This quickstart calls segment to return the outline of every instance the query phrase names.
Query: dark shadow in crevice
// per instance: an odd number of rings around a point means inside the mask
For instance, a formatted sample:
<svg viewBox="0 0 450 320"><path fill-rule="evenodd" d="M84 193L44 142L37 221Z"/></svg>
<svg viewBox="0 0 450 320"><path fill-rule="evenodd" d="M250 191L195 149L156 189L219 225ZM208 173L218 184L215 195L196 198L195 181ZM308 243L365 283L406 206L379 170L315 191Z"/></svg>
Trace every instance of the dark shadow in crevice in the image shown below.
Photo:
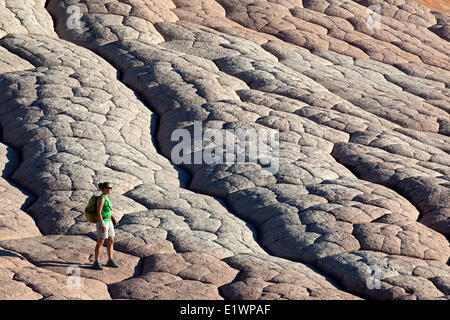
<svg viewBox="0 0 450 320"><path fill-rule="evenodd" d="M26 260L26 259L18 254L11 251L0 249L0 257L13 257L18 258L22 260Z"/></svg>

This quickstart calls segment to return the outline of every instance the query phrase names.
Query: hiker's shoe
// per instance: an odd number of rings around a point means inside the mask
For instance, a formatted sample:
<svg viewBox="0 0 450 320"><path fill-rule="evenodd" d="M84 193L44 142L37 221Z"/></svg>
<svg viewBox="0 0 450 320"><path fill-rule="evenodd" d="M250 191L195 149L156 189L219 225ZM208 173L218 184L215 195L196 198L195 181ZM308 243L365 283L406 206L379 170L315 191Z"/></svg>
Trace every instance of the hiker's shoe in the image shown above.
<svg viewBox="0 0 450 320"><path fill-rule="evenodd" d="M119 265L113 260L108 260L107 264L106 265L106 266L114 268L119 268Z"/></svg>
<svg viewBox="0 0 450 320"><path fill-rule="evenodd" d="M93 267L93 269L98 270L103 270L103 267L99 261L95 261L97 262L94 262Z"/></svg>

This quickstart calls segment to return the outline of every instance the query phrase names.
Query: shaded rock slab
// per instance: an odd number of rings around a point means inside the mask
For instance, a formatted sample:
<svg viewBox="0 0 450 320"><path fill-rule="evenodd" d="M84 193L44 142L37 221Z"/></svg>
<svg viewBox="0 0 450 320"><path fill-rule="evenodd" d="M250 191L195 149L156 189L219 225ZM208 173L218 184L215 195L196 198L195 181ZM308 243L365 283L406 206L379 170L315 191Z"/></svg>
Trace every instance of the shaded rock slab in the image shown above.
<svg viewBox="0 0 450 320"><path fill-rule="evenodd" d="M252 227L230 213L221 201L210 196L198 194L188 190L180 189L163 188L155 185L142 185L125 194L129 197L147 207L148 211L125 215L118 230L127 234L123 235L118 234L118 243L122 242L120 237L130 237L139 246L129 252L144 250L141 254L152 252L152 242L158 244L158 248L170 253L172 249L168 241L172 243L176 252L203 252L214 256L220 259L231 256L237 253L264 253L255 240L255 235Z"/></svg>
<svg viewBox="0 0 450 320"><path fill-rule="evenodd" d="M151 300L223 300L219 294L216 286L198 281L186 280L168 273L155 273L151 272L142 276L110 285L109 288L113 299L128 299Z"/></svg>
<svg viewBox="0 0 450 320"><path fill-rule="evenodd" d="M357 143L337 143L333 151L333 156L343 164L366 180L393 188L413 203L421 211L420 221L429 227L446 235L450 232L449 223L449 197L448 178L450 171L448 164L450 159L448 155L439 153L435 155L413 150L412 148L404 148L398 144L387 145L388 150L397 149L404 150L399 152L405 155L398 154L375 147L367 146Z"/></svg>
<svg viewBox="0 0 450 320"><path fill-rule="evenodd" d="M15 33L18 34L37 34L57 38L57 34L53 31L53 22L51 16L44 8L46 1L44 0L0 0L0 39L7 34Z"/></svg>
<svg viewBox="0 0 450 320"><path fill-rule="evenodd" d="M32 217L24 211L34 201L34 197L14 184L8 179L14 172L17 168L19 164L19 153L14 149L3 144L0 144L0 170L2 175L0 178L0 196L2 200L0 203L0 240L13 239L18 239L28 237L40 236L41 233Z"/></svg>
<svg viewBox="0 0 450 320"><path fill-rule="evenodd" d="M242 254L224 259L229 265L241 271L237 279L231 283L225 285L220 288L222 294L226 299L237 300L320 300L354 300L359 298L337 289L334 284L311 268L304 265L273 257L269 258Z"/></svg>
<svg viewBox="0 0 450 320"><path fill-rule="evenodd" d="M32 217L22 210L22 206L29 204L30 200L30 195L23 192L17 187L6 180L0 177L0 196L2 200L0 203L0 240L15 239L19 239L29 237L34 237L42 235L35 222Z"/></svg>
<svg viewBox="0 0 450 320"><path fill-rule="evenodd" d="M134 274L139 273L139 258L116 251L114 255L114 259L121 267L116 269L105 267L106 271L93 270L92 265L94 261L94 250L96 242L85 236L71 236L51 235L46 236L16 240L8 240L0 241L0 247L16 252L23 256L39 268L44 268L67 276L68 268L76 266L79 267L81 277L98 280L107 284L123 280L132 277ZM106 264L107 259L106 250L103 246L100 258L102 265Z"/></svg>
<svg viewBox="0 0 450 320"><path fill-rule="evenodd" d="M390 254L395 254L419 258L426 260L437 260L443 263L448 261L450 254L450 248L442 235L426 227L421 223L391 214L388 214L368 224L355 224L353 233L361 244L361 249L366 250L380 251Z"/></svg>
<svg viewBox="0 0 450 320"><path fill-rule="evenodd" d="M3 73L15 71L20 71L34 68L34 66L27 61L13 54L4 48L0 46L0 54L1 52L0 61L0 72Z"/></svg>
<svg viewBox="0 0 450 320"><path fill-rule="evenodd" d="M365 296L377 299L432 299L443 298L449 294L448 288L445 284L450 274L450 266L437 261L390 255L378 252L366 251L361 250L357 252L349 252L345 254L327 257L318 261L318 265L319 269L338 278L340 283L347 289Z"/></svg>
<svg viewBox="0 0 450 320"><path fill-rule="evenodd" d="M81 277L74 281L70 276L71 272L62 274L43 268L37 267L28 261L22 256L12 251L8 251L0 248L0 299L11 300L37 300L41 299L50 300L80 299L85 300L107 300L111 299L106 284L97 280Z"/></svg>
<svg viewBox="0 0 450 320"><path fill-rule="evenodd" d="M397 189L403 194L419 209L422 215L419 221L425 225L439 232L448 236L450 233L450 207L449 203L450 199L450 182L446 179L439 179L427 177L414 177L405 179L398 184Z"/></svg>
<svg viewBox="0 0 450 320"><path fill-rule="evenodd" d="M238 272L238 270L233 269L224 262L213 256L200 252L185 252L176 254L155 254L150 256L144 260L143 275L136 278L109 285L110 289L113 298L149 299L156 300L162 299L189 300L201 299L210 300L223 300L219 293L218 287L232 281Z"/></svg>
<svg viewBox="0 0 450 320"><path fill-rule="evenodd" d="M165 272L187 279L210 283L219 286L233 281L239 271L230 268L227 264L212 256L201 252L184 252L186 253L174 254L156 254L149 257L144 260L143 269L143 274L150 272Z"/></svg>
<svg viewBox="0 0 450 320"><path fill-rule="evenodd" d="M391 190L381 186L354 179L337 179L335 180L326 180L319 184L303 187L284 184L247 189L231 194L228 200L237 215L253 224L258 232L261 243L271 254L289 259L314 264L319 259L362 249L379 250L386 253L402 255L425 259L435 259L445 263L450 255L448 242L444 236L416 222L419 213L409 202Z"/></svg>

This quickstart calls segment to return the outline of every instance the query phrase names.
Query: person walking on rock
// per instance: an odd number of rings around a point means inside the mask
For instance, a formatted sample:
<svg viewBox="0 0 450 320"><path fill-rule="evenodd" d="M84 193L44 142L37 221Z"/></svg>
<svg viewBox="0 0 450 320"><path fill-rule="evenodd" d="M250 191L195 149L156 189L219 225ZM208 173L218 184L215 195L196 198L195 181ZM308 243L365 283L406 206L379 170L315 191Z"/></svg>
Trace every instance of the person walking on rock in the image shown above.
<svg viewBox="0 0 450 320"><path fill-rule="evenodd" d="M95 249L95 260L93 268L97 270L102 270L103 268L99 260L100 250L104 243L105 238L107 241L107 247L108 261L106 266L117 268L119 267L113 259L113 249L115 232L113 222L118 227L118 222L112 215L112 204L109 196L112 192L112 184L108 182L98 184L99 189L102 191L102 195L97 198L97 210L98 222L96 223L97 235L97 243Z"/></svg>

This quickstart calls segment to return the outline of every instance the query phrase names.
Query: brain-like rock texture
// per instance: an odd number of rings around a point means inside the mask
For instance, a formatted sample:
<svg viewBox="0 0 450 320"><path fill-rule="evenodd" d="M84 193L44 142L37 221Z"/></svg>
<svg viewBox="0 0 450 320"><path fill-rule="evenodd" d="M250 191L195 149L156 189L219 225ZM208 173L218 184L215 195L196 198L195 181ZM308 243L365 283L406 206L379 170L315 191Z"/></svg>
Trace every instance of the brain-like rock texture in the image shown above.
<svg viewBox="0 0 450 320"><path fill-rule="evenodd" d="M446 0L169 0L0 0L0 299L347 299L448 299L450 295L449 241L450 229L450 17ZM110 181L114 186L112 197L114 215L121 221L115 230L115 258L121 268L105 272L91 270L96 236L94 225L87 222L82 212L99 182ZM78 273L79 286L73 285L73 271Z"/></svg>

